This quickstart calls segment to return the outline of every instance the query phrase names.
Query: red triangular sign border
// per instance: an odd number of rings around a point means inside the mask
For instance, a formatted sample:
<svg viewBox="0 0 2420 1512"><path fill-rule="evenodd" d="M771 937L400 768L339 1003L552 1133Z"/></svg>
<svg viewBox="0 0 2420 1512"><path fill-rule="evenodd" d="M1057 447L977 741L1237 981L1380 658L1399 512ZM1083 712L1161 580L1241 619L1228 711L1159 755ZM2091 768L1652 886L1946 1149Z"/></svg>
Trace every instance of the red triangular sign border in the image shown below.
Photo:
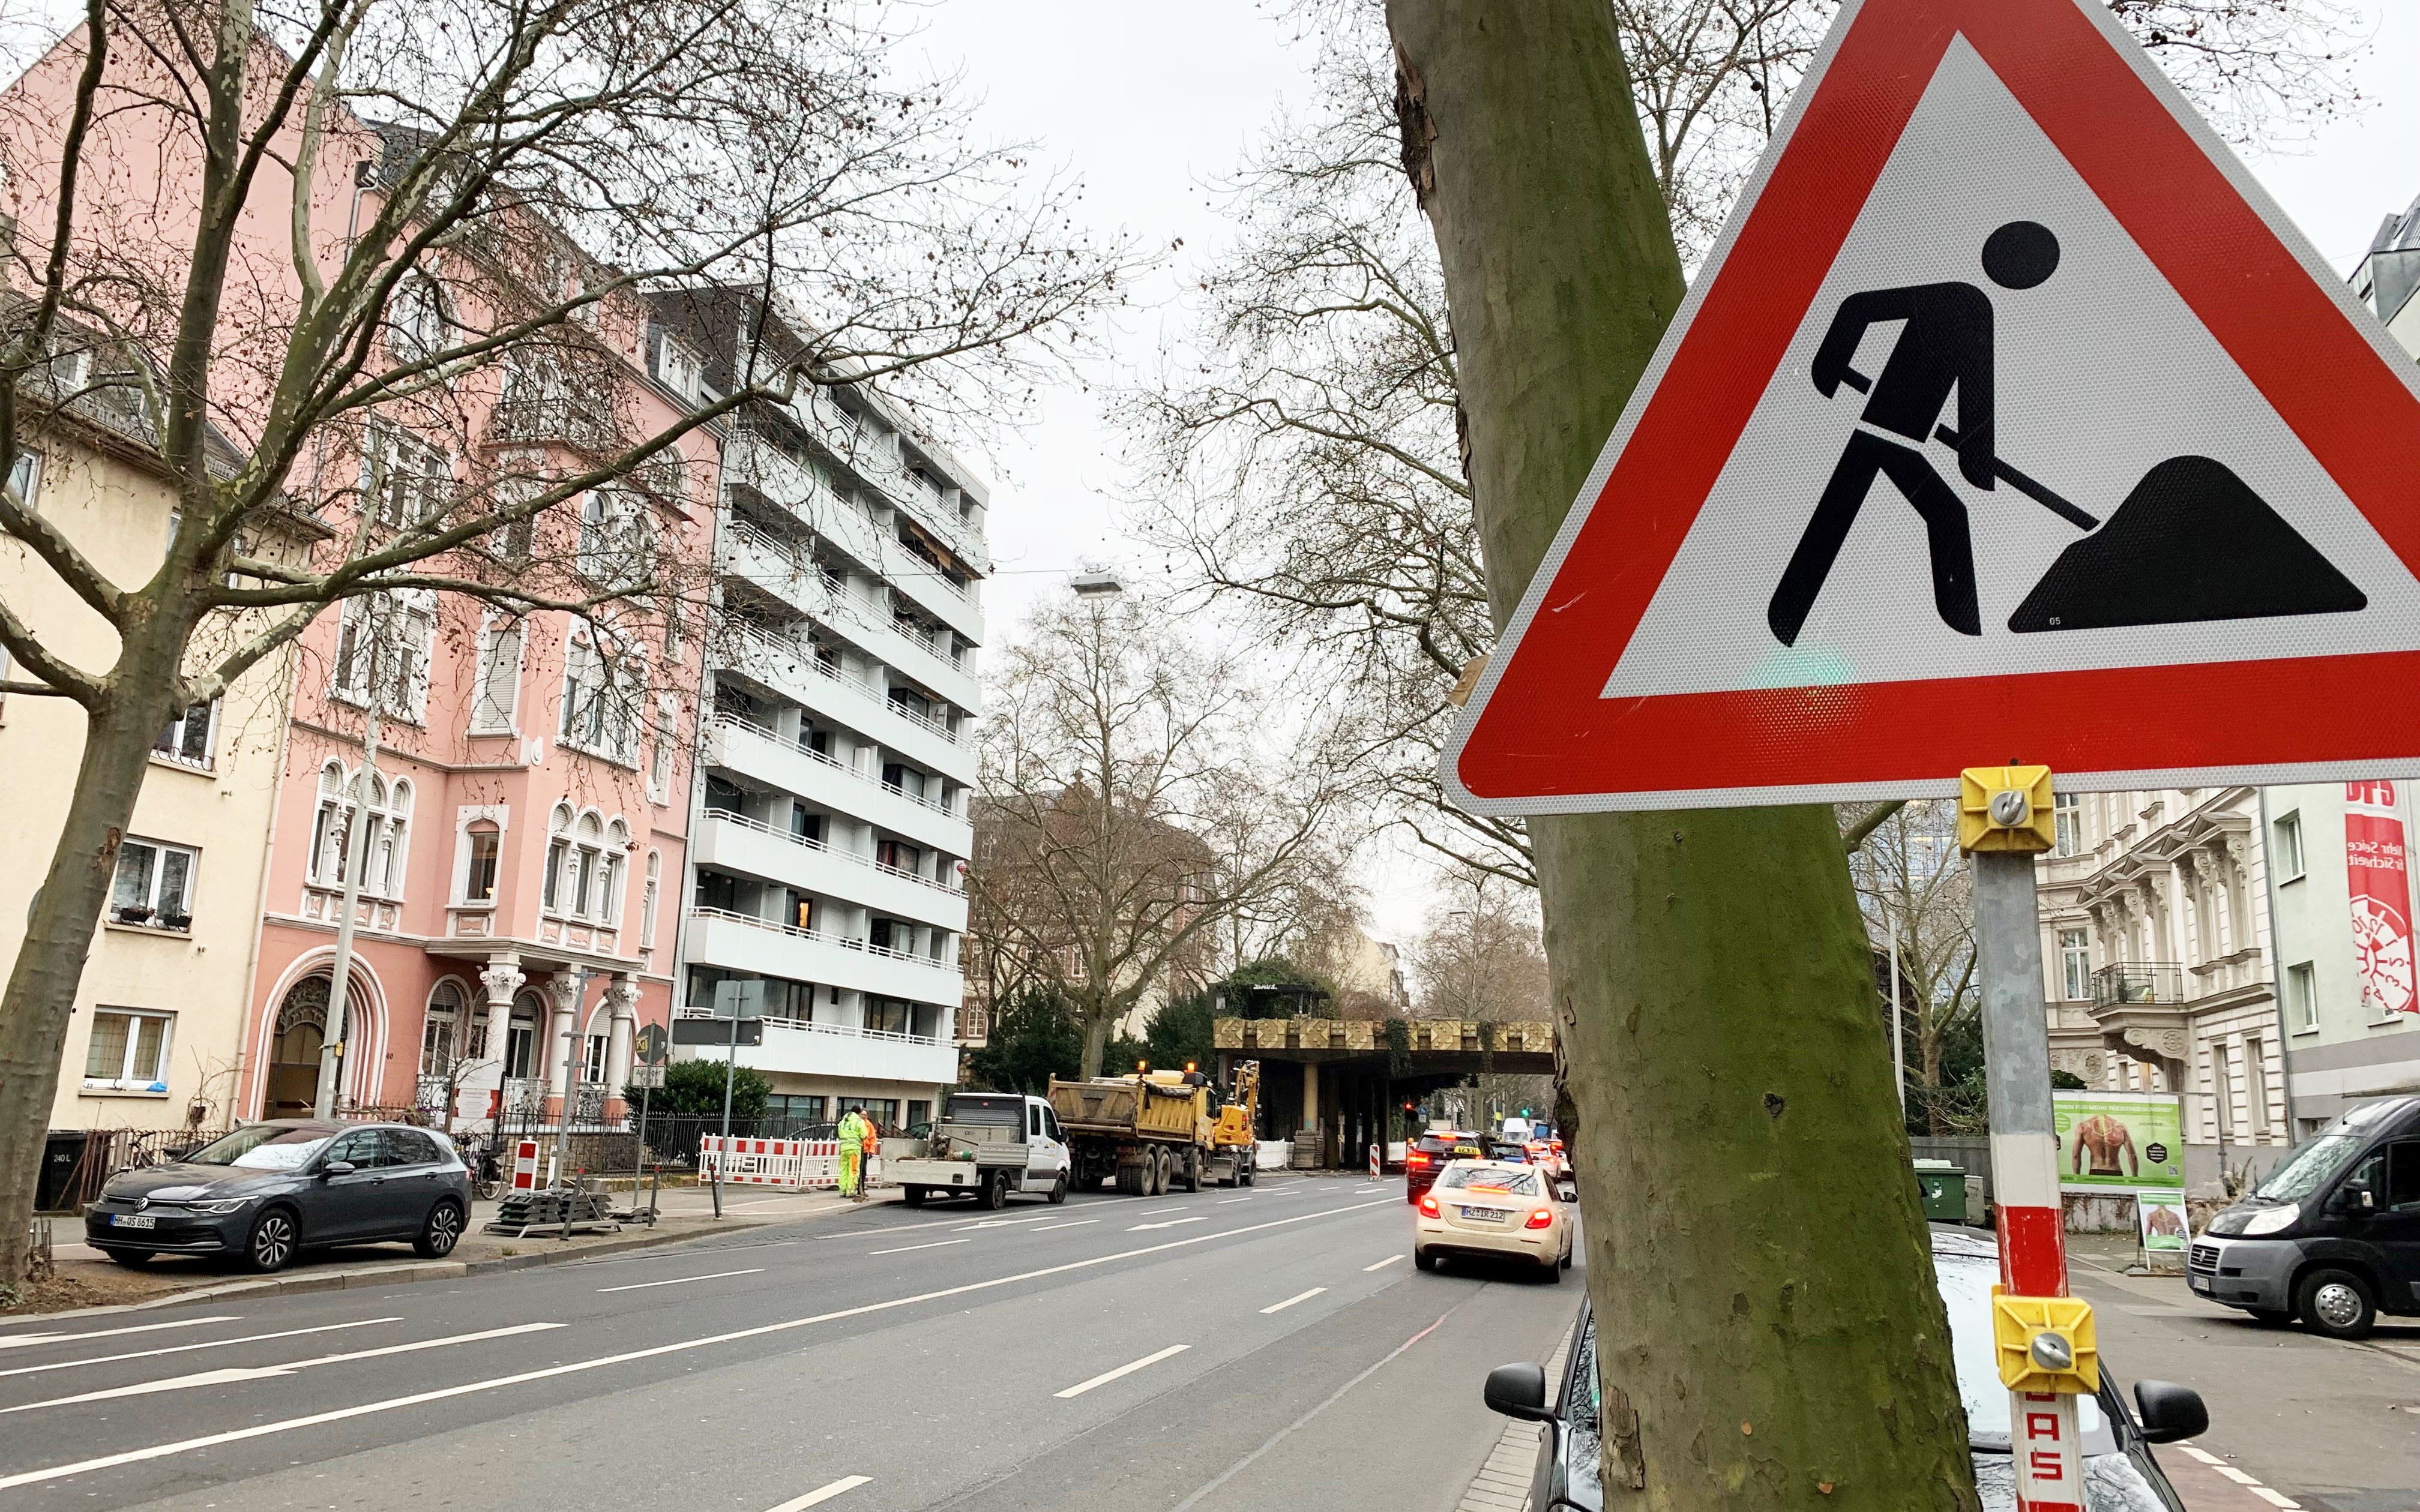
<svg viewBox="0 0 2420 1512"><path fill-rule="evenodd" d="M2397 347L2139 48L2092 0L1851 0L1674 322L1472 697L1442 762L1447 793L1472 811L1513 814L1948 795L1962 766L2019 762L2049 764L2063 789L2098 790L2357 779L2420 774L2420 650L1606 700L1604 689L1937 69L1959 35L1977 51L2405 565L2420 571L2420 388Z"/></svg>

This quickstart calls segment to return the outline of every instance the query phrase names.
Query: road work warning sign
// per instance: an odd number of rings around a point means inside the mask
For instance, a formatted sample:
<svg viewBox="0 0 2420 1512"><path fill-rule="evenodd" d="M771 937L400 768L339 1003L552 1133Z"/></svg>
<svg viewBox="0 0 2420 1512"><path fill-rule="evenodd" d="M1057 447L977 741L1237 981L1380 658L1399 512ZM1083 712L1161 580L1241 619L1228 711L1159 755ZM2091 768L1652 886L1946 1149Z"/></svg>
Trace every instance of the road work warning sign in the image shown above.
<svg viewBox="0 0 2420 1512"><path fill-rule="evenodd" d="M2420 674L2420 390L2404 357L2129 37L2092 0L1861 0L1845 10L1638 388L1471 700L1444 763L1449 791L1472 810L1516 813L1951 795L1959 768L1983 757L2050 764L2064 790L2377 778L2420 758L2420 702L2390 695Z"/></svg>

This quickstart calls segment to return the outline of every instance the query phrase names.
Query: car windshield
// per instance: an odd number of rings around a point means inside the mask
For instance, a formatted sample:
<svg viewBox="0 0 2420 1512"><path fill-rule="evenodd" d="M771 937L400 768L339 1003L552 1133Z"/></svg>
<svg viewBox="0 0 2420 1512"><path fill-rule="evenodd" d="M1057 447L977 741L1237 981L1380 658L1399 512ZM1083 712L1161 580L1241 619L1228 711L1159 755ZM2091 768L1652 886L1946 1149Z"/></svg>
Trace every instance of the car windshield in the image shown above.
<svg viewBox="0 0 2420 1512"><path fill-rule="evenodd" d="M1506 1170L1493 1167L1459 1165L1448 1168L1439 1179L1438 1185L1443 1188L1533 1196L1538 1195L1537 1178L1528 1170Z"/></svg>
<svg viewBox="0 0 2420 1512"><path fill-rule="evenodd" d="M300 1169L334 1134L328 1128L266 1124L239 1129L185 1157L189 1164L279 1171Z"/></svg>
<svg viewBox="0 0 2420 1512"><path fill-rule="evenodd" d="M2332 1180L2367 1142L2363 1136L2335 1132L2311 1140L2270 1174L2256 1189L2256 1196L2277 1201L2300 1201Z"/></svg>

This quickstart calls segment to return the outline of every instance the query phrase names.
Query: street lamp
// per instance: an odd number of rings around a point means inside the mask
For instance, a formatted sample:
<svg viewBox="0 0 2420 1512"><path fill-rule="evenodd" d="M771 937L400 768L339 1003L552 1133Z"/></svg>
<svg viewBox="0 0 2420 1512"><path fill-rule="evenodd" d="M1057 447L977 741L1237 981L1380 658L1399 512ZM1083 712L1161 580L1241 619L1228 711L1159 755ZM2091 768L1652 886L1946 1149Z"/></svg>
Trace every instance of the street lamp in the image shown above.
<svg viewBox="0 0 2420 1512"><path fill-rule="evenodd" d="M1070 579L1070 585L1077 597L1089 599L1113 596L1125 593L1127 583L1113 571L1094 570L1077 573Z"/></svg>

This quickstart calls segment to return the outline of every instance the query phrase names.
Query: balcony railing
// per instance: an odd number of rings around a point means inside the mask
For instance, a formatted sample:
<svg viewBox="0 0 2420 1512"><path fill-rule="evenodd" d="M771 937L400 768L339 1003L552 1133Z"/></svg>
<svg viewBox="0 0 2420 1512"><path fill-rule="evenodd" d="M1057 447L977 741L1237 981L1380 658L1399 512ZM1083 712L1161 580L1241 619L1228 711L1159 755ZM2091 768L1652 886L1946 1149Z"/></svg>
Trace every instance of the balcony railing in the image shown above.
<svg viewBox="0 0 2420 1512"><path fill-rule="evenodd" d="M958 964L914 954L861 939L840 936L825 932L702 904L690 910L693 918L721 919L770 932L905 962L957 976L961 975Z"/></svg>
<svg viewBox="0 0 2420 1512"><path fill-rule="evenodd" d="M937 1047L945 1042L939 1038L775 1015L763 1015L760 1022L771 1026L799 1031L886 1042L901 1043L924 1047ZM692 1007L679 1010L675 1016L689 1019L713 1018L717 1016L712 1009Z"/></svg>
<svg viewBox="0 0 2420 1512"><path fill-rule="evenodd" d="M711 723L730 726L758 736L828 766L854 780L879 787L888 794L948 817L962 817L946 803L909 793L902 787L860 773L832 757L807 745L787 740L771 730L737 715L718 712Z"/></svg>
<svg viewBox="0 0 2420 1512"><path fill-rule="evenodd" d="M2102 967L2093 974L2094 1004L2102 1007L2150 1003L2174 1004L2185 1001L2184 974L2180 965L2171 963L2122 963Z"/></svg>
<svg viewBox="0 0 2420 1512"><path fill-rule="evenodd" d="M496 443L561 443L576 451L593 455L614 449L619 440L613 414L585 400L557 394L530 397L507 397L496 404L489 417L488 439Z"/></svg>
<svg viewBox="0 0 2420 1512"><path fill-rule="evenodd" d="M743 826L785 841L892 876L910 881L954 897L961 896L960 889L915 872L884 863L874 857L851 851L834 848L821 840L799 834L730 810L709 807L706 810L706 817L716 822Z"/></svg>

